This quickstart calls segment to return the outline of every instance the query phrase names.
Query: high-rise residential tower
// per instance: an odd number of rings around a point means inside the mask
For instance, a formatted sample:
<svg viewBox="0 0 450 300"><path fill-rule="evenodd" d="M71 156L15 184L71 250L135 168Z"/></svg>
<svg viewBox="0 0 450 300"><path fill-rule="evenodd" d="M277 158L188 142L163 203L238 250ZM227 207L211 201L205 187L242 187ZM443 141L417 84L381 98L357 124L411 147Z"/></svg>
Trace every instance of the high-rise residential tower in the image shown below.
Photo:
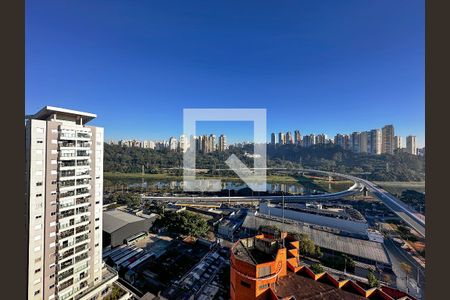
<svg viewBox="0 0 450 300"><path fill-rule="evenodd" d="M277 134L273 133L271 135L271 144L274 145L276 144L276 135Z"/></svg>
<svg viewBox="0 0 450 300"><path fill-rule="evenodd" d="M282 144L286 144L286 135L284 133L280 132L279 135L278 143L284 145Z"/></svg>
<svg viewBox="0 0 450 300"><path fill-rule="evenodd" d="M300 131L299 130L295 130L294 133L294 143L298 145L300 145L302 140L301 137Z"/></svg>
<svg viewBox="0 0 450 300"><path fill-rule="evenodd" d="M47 106L34 115L26 117L26 189L28 244L28 299L56 299L63 300L72 299L77 300L91 299L102 292L118 278L117 274L102 263L102 216L103 194L103 128L84 125L96 117L94 114Z"/></svg>
<svg viewBox="0 0 450 300"><path fill-rule="evenodd" d="M395 150L400 149L404 148L403 147L402 138L401 136L395 136L394 139L394 148Z"/></svg>
<svg viewBox="0 0 450 300"><path fill-rule="evenodd" d="M382 137L382 133L380 129L374 129L369 132L368 141L368 153L377 155L380 154L381 154L381 147L382 141L381 143Z"/></svg>
<svg viewBox="0 0 450 300"><path fill-rule="evenodd" d="M226 150L227 146L226 141L226 136L223 134L222 133L219 137L218 147L218 151L222 152Z"/></svg>
<svg viewBox="0 0 450 300"><path fill-rule="evenodd" d="M382 148L381 153L393 154L395 145L394 144L394 129L393 125L387 125L382 128Z"/></svg>
<svg viewBox="0 0 450 300"><path fill-rule="evenodd" d="M368 151L368 132L361 132L359 136L359 143L360 153L367 153Z"/></svg>
<svg viewBox="0 0 450 300"><path fill-rule="evenodd" d="M413 136L411 135L406 137L406 152L415 155L417 155L417 149L416 140L416 136Z"/></svg>
<svg viewBox="0 0 450 300"><path fill-rule="evenodd" d="M294 143L293 138L293 137L290 131L286 133L286 144L292 144Z"/></svg>
<svg viewBox="0 0 450 300"><path fill-rule="evenodd" d="M360 132L353 132L350 137L350 150L354 152L355 153L359 153L361 152L360 145Z"/></svg>

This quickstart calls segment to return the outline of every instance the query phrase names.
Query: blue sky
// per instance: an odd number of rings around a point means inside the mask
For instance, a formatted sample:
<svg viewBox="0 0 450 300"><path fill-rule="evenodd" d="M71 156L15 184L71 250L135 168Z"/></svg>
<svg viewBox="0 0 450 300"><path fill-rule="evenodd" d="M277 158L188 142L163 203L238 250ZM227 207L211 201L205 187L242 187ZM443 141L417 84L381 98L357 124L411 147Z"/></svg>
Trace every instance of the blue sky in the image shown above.
<svg viewBox="0 0 450 300"><path fill-rule="evenodd" d="M143 139L161 139L182 133L182 108L267 108L267 133L299 129L302 134L323 132L333 137L337 132L348 133L382 127L386 124L394 124L397 135L417 134L419 145L424 145L424 60L425 51L424 26L424 0L407 0L235 1L113 1L47 1L26 1L26 114L34 113L46 104L92 112L99 116L92 124L105 127L106 139L136 138ZM248 139L249 129L236 126L213 126L215 134L225 133L236 139Z"/></svg>

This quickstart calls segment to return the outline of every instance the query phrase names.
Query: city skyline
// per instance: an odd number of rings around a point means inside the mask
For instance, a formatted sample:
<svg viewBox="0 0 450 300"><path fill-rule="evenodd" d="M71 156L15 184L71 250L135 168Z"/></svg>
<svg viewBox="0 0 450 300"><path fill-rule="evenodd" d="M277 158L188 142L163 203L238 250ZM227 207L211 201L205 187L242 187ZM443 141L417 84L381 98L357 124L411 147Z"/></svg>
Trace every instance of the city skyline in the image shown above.
<svg viewBox="0 0 450 300"><path fill-rule="evenodd" d="M128 4L106 7L99 3L76 2L71 4L46 1L39 3L26 3L26 114L32 113L46 104L84 111L97 111L101 117L94 123L108 128L105 139L140 138L160 138L179 134L182 130L182 108L267 108L267 132L278 132L301 127L304 132L323 132L331 136L341 132L378 128L383 124L396 124L396 134L403 136L417 135L417 147L424 147L424 1L413 2L406 5L384 1L369 3L351 1L344 3L296 3L288 6L258 3L259 13L254 13L255 3L236 3L239 9L217 3L203 4L203 12L195 11L187 4L147 3L138 7Z"/></svg>

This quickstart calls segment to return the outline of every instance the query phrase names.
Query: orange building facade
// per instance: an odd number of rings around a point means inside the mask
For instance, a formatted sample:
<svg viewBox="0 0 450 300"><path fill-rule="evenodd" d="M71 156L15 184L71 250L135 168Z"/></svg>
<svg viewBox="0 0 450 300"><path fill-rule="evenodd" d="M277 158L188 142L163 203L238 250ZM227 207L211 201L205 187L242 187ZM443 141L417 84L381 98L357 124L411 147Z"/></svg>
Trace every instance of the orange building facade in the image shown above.
<svg viewBox="0 0 450 300"><path fill-rule="evenodd" d="M360 299L405 300L414 298L403 292L388 287L370 288L363 283L353 281L348 279L338 280L326 272L316 274L305 265L300 265L299 241L287 234L278 232L278 236L274 237L277 233L263 233L250 238L242 239L235 243L231 249L230 264L230 296L231 300L294 299L300 299L300 294L302 287L298 285L299 280L305 284L305 280L309 281L307 289L311 289L311 283L322 289L325 283L328 288L329 292L342 295L342 299ZM292 289L292 281L298 284Z"/></svg>

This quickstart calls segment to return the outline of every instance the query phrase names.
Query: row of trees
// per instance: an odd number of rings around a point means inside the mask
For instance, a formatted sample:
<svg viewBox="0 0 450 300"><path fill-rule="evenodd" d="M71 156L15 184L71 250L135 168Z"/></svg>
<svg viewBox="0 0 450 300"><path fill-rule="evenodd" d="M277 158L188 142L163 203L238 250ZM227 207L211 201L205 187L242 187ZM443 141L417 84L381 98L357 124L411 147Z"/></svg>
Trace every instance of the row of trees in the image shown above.
<svg viewBox="0 0 450 300"><path fill-rule="evenodd" d="M346 173L368 173L368 179L379 181L420 181L425 179L425 162L424 158L405 153L397 153L393 155L384 154L380 155L359 154L343 149L339 146L330 144L301 147L294 145L267 145L267 167L288 168L309 168ZM105 144L104 151L104 170L112 172L134 173L141 172L143 165L145 173L162 173L167 172L178 175L182 175L183 153L165 150L156 150ZM248 157L244 153L253 153L253 145L246 145L242 148L230 147L226 152L217 152L202 154L197 152L196 167L200 169L209 169L210 174L218 173L217 169L229 169L225 162L231 154L235 154L250 168L253 164L253 159Z"/></svg>

